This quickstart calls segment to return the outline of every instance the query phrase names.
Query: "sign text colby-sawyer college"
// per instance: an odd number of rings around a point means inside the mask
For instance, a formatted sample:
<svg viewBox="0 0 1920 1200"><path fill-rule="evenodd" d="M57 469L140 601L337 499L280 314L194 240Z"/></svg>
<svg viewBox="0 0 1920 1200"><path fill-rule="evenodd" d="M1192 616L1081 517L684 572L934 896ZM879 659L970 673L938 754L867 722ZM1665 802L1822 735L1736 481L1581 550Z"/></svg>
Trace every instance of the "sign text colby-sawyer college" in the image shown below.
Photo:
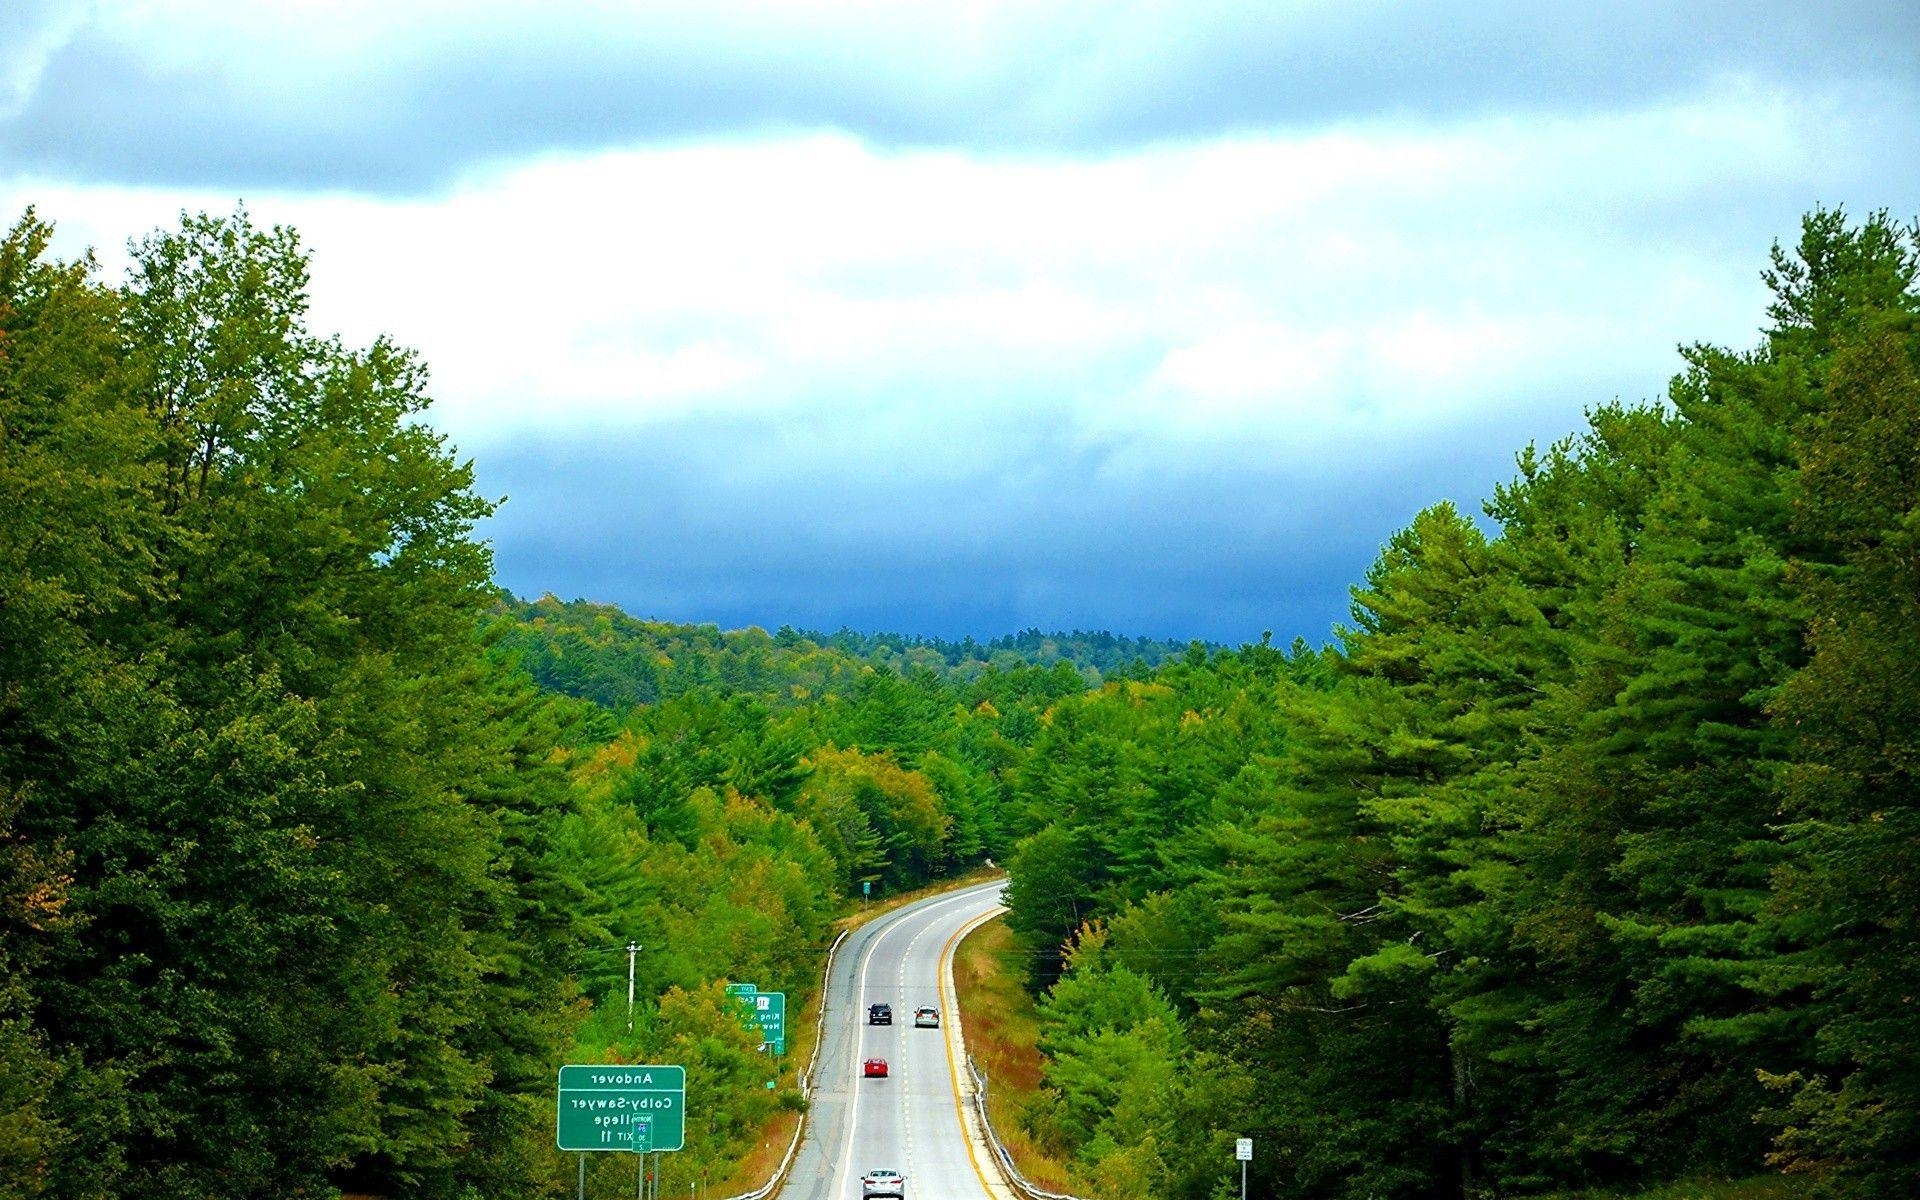
<svg viewBox="0 0 1920 1200"><path fill-rule="evenodd" d="M559 1069L556 1142L561 1151L633 1151L636 1119L647 1121L647 1148L657 1151L678 1151L684 1146L685 1067L664 1065L565 1065Z"/></svg>

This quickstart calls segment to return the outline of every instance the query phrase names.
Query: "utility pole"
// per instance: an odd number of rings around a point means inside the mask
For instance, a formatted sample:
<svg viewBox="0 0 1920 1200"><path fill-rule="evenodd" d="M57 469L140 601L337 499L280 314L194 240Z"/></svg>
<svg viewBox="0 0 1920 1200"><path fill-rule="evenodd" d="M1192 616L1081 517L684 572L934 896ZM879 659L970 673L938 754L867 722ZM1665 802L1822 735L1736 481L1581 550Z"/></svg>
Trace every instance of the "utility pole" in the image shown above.
<svg viewBox="0 0 1920 1200"><path fill-rule="evenodd" d="M627 1029L630 1034L633 1029L633 1009L635 997L635 969L636 955L644 947L630 940L626 947L629 960L627 1001Z"/></svg>

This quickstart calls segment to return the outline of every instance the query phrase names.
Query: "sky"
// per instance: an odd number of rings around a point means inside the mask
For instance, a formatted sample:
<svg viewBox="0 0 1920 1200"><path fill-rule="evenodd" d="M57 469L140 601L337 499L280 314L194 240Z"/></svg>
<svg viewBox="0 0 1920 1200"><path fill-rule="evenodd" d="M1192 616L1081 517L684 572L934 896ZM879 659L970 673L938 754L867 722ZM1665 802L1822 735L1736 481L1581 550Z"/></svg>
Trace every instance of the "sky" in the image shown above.
<svg viewBox="0 0 1920 1200"><path fill-rule="evenodd" d="M1766 251L1815 206L1920 213L1920 7L1909 0L1715 3L1126 3L497 3L6 0L0 7L0 215L33 206L57 224L63 253L93 248L110 278L125 268L127 241L199 209L296 226L313 257L311 325L362 344L383 333L420 350L433 370L431 421L503 506L483 527L503 587L608 603L661 620L986 637L1032 627L1228 642L1329 638L1379 547L1423 507L1445 499L1475 513L1524 447L1576 433L1591 405L1661 398L1683 342L1752 347L1764 320Z"/></svg>

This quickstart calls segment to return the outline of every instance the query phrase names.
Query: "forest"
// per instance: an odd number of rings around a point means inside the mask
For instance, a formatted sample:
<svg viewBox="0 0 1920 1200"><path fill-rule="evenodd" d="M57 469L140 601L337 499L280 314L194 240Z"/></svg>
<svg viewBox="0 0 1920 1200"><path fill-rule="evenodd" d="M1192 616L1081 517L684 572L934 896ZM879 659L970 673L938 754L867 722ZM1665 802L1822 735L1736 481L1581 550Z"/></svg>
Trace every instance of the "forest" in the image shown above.
<svg viewBox="0 0 1920 1200"><path fill-rule="evenodd" d="M1920 807L1920 231L1816 210L1764 272L1773 297L1758 347L1690 346L1663 400L1595 406L1580 433L1520 455L1481 513L1438 502L1388 538L1329 644L1218 648L1080 632L957 642L888 634L737 631L633 618L607 605L507 596L496 585L472 468L427 422L426 364L385 338L357 349L307 327L307 255L296 234L237 213L190 216L137 242L126 280L50 253L51 226L29 212L0 246L0 1197L563 1196L572 1178L552 1147L552 1071L560 1061L681 1061L705 1098L675 1169L719 1181L795 1092L764 1089L765 1063L722 992L728 979L810 994L835 919L867 883L888 894L1002 861L1049 1061L1022 1123L1069 1160L1088 1196L1215 1197L1234 1135L1257 1137L1254 1195L1295 1198L1498 1197L1787 1171L1838 1197L1920 1193ZM641 942L635 1011L624 1005L628 941Z"/></svg>
<svg viewBox="0 0 1920 1200"><path fill-rule="evenodd" d="M1352 594L1352 619L1326 651L1282 655L1258 646L1064 699L1050 712L1002 812L1013 847L1011 904L1042 998L1048 1086L1026 1116L1035 1133L1074 1156L1092 1194L1202 1197L1215 1188L1233 1133L1255 1136L1257 1194L1296 1197L1506 1196L1774 1171L1800 1174L1808 1195L1920 1195L1920 360L1920 229L1820 210L1770 259L1765 337L1752 349L1689 345L1664 402L1595 406L1582 432L1543 449L1527 448L1479 517L1437 502L1392 536Z"/></svg>
<svg viewBox="0 0 1920 1200"><path fill-rule="evenodd" d="M494 611L498 641L540 687L615 708L652 703L702 689L757 693L785 707L849 694L872 669L902 673L927 672L947 681L972 681L987 672L1068 664L1091 686L1111 677L1144 676L1155 666L1186 652L1193 643L1123 637L1102 631L1046 634L1034 629L985 642L841 631L829 634L783 627L773 634L757 628L723 632L717 626L638 620L612 606L581 601L564 603L549 595L529 603L504 593Z"/></svg>
<svg viewBox="0 0 1920 1200"><path fill-rule="evenodd" d="M675 1170L721 1181L795 1092L764 1089L768 1065L722 989L729 979L806 997L856 879L884 894L978 862L998 840L994 779L1012 756L1001 729L1037 729L1044 706L1087 685L1073 664L983 671L964 715L936 677L882 670L833 650L836 705L794 706L795 666L759 694L725 685L701 644L675 642L658 656L669 678L712 678L651 703L598 703L538 687L521 660L534 659L494 584L471 468L424 421L426 364L389 340L353 348L306 325L308 258L293 230L256 228L246 213L191 216L136 243L126 281L105 283L94 260L51 255L52 226L29 212L0 243L0 1197L571 1196L571 1166L552 1149L554 1069L563 1061L681 1062L702 1098ZM624 1004L628 942L640 943L635 1011Z"/></svg>

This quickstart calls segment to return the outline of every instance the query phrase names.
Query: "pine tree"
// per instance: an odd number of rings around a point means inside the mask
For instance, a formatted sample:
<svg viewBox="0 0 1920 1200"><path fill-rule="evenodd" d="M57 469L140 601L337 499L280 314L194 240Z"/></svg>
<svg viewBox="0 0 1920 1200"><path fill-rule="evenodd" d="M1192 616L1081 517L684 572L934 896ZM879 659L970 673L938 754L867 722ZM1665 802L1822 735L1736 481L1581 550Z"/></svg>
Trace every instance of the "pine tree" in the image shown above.
<svg viewBox="0 0 1920 1200"><path fill-rule="evenodd" d="M1905 1194L1920 1185L1920 871L1915 870L1920 827L1920 530L1920 228L1896 229L1876 217L1855 231L1816 226L1820 239L1783 299L1791 339L1832 349L1823 371L1825 410L1803 432L1795 530L1835 553L1795 561L1791 580L1811 612L1808 664L1781 691L1773 706L1781 733L1794 739L1794 761L1779 776L1786 841L1769 914L1793 950L1755 980L1817 1029L1815 1061L1799 1071L1775 1064L1768 1080L1782 1093L1776 1160L1797 1168L1831 1167L1862 1196Z"/></svg>

